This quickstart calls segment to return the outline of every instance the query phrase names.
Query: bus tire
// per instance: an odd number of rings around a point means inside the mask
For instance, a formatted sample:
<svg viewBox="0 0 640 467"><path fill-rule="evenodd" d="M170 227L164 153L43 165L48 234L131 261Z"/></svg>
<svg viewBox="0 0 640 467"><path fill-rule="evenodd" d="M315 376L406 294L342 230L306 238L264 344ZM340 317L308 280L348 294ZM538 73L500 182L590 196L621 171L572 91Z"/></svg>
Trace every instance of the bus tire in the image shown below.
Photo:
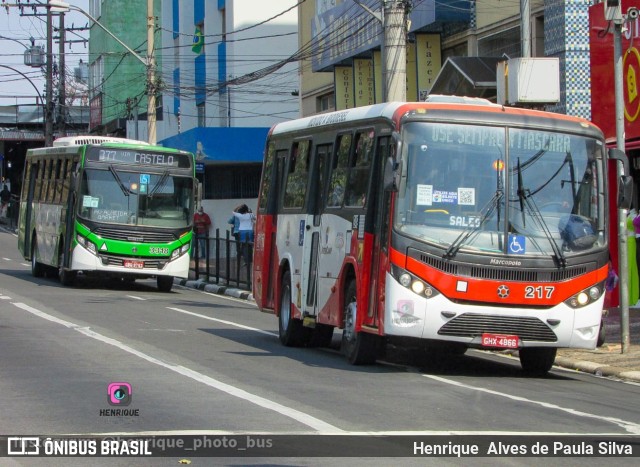
<svg viewBox="0 0 640 467"><path fill-rule="evenodd" d="M167 293L171 291L173 286L174 278L173 276L158 276L157 279L157 286L159 290L159 291Z"/></svg>
<svg viewBox="0 0 640 467"><path fill-rule="evenodd" d="M530 375L545 375L552 367L556 357L557 349L553 347L533 347L529 348L523 348L519 350L519 357L522 368L524 372Z"/></svg>
<svg viewBox="0 0 640 467"><path fill-rule="evenodd" d="M606 325L604 319L601 319L598 335L597 342L597 347L601 347L605 344L606 340Z"/></svg>
<svg viewBox="0 0 640 467"><path fill-rule="evenodd" d="M353 278L347 287L344 302L344 315L343 313L344 326L341 345L341 350L344 354L349 362L354 365L366 365L375 363L377 356L377 352L378 336L362 332L355 332L357 311L356 298L356 283Z"/></svg>
<svg viewBox="0 0 640 467"><path fill-rule="evenodd" d="M278 318L279 326L279 339L284 346L293 347L303 345L305 342L306 329L303 328L302 321L298 319L292 318L291 295L291 283L290 272L286 271L283 275L281 285L280 301Z"/></svg>
<svg viewBox="0 0 640 467"><path fill-rule="evenodd" d="M329 347L331 344L333 335L334 327L329 325L317 323L313 329L310 338L309 347Z"/></svg>
<svg viewBox="0 0 640 467"><path fill-rule="evenodd" d="M60 282L62 286L68 287L72 287L74 285L76 277L76 272L74 271L67 270L63 267L64 253L62 248L58 256L58 277Z"/></svg>
<svg viewBox="0 0 640 467"><path fill-rule="evenodd" d="M31 252L31 269L33 277L40 278L44 276L44 266L37 261L37 252L38 254L37 241L35 234L32 239Z"/></svg>

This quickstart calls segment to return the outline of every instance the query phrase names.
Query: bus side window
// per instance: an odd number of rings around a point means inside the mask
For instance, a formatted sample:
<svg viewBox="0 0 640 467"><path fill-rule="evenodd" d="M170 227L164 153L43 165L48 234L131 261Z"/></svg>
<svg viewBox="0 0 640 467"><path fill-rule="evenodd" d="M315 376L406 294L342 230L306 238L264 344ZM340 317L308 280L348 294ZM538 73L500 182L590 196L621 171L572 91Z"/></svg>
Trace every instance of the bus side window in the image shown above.
<svg viewBox="0 0 640 467"><path fill-rule="evenodd" d="M354 153L348 180L347 193L347 205L360 207L365 205L372 158L374 133L373 129L356 133L356 148Z"/></svg>
<svg viewBox="0 0 640 467"><path fill-rule="evenodd" d="M327 202L327 206L332 207L338 207L342 206L345 194L349 157L351 150L352 134L344 134L337 137L339 138L336 147L336 153L334 156L329 186L329 193Z"/></svg>
<svg viewBox="0 0 640 467"><path fill-rule="evenodd" d="M265 210L269 204L270 196L273 196L271 186L273 175L275 155L276 151L274 142L270 142L268 146L264 162L262 185L261 184L259 203L258 207L261 212Z"/></svg>
<svg viewBox="0 0 640 467"><path fill-rule="evenodd" d="M289 164L289 170L287 175L287 179L285 187L284 200L283 204L285 208L299 208L303 207L306 193L308 173L309 169L309 153L310 141L300 141L294 143Z"/></svg>

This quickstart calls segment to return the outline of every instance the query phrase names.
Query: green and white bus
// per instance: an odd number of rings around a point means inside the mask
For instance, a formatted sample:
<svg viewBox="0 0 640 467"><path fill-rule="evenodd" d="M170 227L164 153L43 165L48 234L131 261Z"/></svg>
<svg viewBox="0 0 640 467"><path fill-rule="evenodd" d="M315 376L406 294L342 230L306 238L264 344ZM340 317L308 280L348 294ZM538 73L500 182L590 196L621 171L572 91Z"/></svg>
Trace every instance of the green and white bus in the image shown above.
<svg viewBox="0 0 640 467"><path fill-rule="evenodd" d="M27 151L20 205L18 246L24 258L31 261L32 274L39 278L48 269L57 270L61 284L72 286L78 273L131 280L156 277L159 290L167 292L171 290L174 277L188 277L196 185L194 157L191 153L120 138L84 136L60 138L54 141L53 147L33 149Z"/></svg>

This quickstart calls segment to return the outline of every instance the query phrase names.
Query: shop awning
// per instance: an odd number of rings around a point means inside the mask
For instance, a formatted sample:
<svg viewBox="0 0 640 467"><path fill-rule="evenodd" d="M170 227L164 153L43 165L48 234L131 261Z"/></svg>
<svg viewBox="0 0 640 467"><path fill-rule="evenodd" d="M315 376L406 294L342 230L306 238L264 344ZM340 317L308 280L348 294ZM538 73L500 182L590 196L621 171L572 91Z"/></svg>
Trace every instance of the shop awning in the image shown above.
<svg viewBox="0 0 640 467"><path fill-rule="evenodd" d="M497 57L448 57L438 74L430 91L430 94L438 94L485 98L495 102L497 96L496 83L496 73L497 63L504 59Z"/></svg>

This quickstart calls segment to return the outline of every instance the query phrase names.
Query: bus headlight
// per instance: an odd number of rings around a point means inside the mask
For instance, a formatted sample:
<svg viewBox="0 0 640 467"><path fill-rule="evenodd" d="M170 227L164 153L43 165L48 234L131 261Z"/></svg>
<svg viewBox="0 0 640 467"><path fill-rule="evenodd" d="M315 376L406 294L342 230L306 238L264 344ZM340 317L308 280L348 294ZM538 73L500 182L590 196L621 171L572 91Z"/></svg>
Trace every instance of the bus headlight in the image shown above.
<svg viewBox="0 0 640 467"><path fill-rule="evenodd" d="M171 260L177 259L176 258L185 254L189 251L190 245L189 243L183 245L179 248L176 248L173 252L172 251Z"/></svg>
<svg viewBox="0 0 640 467"><path fill-rule="evenodd" d="M411 290L416 294L430 298L439 294L439 292L429 284L398 266L392 265L391 268L391 274L398 282L402 286Z"/></svg>
<svg viewBox="0 0 640 467"><path fill-rule="evenodd" d="M97 255L97 249L95 244L86 238L79 234L77 234L76 239L79 244L89 251L95 255Z"/></svg>
<svg viewBox="0 0 640 467"><path fill-rule="evenodd" d="M604 292L604 281L598 284L582 291L576 294L565 301L565 304L573 308L580 308L585 306L596 301L601 297Z"/></svg>

